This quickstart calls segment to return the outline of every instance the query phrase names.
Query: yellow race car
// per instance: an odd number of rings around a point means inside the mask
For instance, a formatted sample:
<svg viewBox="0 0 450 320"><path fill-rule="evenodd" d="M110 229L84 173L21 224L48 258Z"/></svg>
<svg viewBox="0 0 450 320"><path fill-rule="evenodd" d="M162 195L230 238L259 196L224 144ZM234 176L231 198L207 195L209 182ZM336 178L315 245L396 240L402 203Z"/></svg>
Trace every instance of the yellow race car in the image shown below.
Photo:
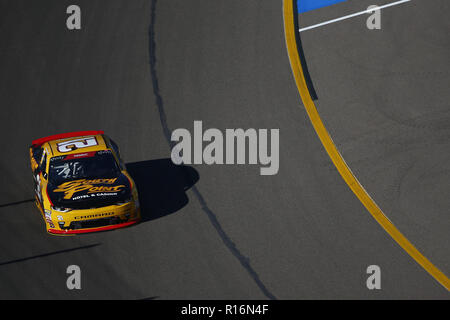
<svg viewBox="0 0 450 320"><path fill-rule="evenodd" d="M110 230L132 225L140 221L140 209L136 185L128 173L120 156L117 144L101 131L82 131L51 136L33 141L29 151L35 187L36 204L42 215L45 222L47 232L51 234L64 235L85 233Z"/></svg>

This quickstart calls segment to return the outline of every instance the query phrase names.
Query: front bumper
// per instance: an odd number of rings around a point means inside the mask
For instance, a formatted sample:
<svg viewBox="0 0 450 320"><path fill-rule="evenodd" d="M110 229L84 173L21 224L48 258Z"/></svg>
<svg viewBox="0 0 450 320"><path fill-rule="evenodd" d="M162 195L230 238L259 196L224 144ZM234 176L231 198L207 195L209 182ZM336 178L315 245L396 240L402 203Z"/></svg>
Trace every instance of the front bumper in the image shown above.
<svg viewBox="0 0 450 320"><path fill-rule="evenodd" d="M114 205L100 208L70 211L65 213L57 211L51 211L50 217L46 216L47 219L51 218L51 223L47 222L47 232L51 234L64 235L88 233L112 230L129 226L138 223L140 220L140 208L136 206L136 202L132 202L122 205Z"/></svg>
<svg viewBox="0 0 450 320"><path fill-rule="evenodd" d="M100 227L93 228L77 229L67 230L49 229L46 231L51 234L63 235L78 234L97 232L112 230L127 227L135 224L139 222L139 218L138 220L130 221L123 223L112 225Z"/></svg>

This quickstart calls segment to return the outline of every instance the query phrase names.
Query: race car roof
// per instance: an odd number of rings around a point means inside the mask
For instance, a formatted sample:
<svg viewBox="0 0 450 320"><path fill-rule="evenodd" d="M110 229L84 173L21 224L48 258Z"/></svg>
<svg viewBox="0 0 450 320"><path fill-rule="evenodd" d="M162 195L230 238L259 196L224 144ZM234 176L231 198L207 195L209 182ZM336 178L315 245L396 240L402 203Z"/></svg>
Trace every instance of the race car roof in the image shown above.
<svg viewBox="0 0 450 320"><path fill-rule="evenodd" d="M33 141L33 145L35 146L39 145L45 148L47 144L49 148L48 148L52 156L57 156L74 154L81 153L94 152L109 149L103 136L103 131L85 131L83 132L71 133L67 134L52 136Z"/></svg>
<svg viewBox="0 0 450 320"><path fill-rule="evenodd" d="M78 132L73 132L54 135L34 140L32 143L33 146L40 146L47 142L54 140L64 139L67 138L84 136L89 135L93 135L104 134L104 132L102 131L80 131Z"/></svg>

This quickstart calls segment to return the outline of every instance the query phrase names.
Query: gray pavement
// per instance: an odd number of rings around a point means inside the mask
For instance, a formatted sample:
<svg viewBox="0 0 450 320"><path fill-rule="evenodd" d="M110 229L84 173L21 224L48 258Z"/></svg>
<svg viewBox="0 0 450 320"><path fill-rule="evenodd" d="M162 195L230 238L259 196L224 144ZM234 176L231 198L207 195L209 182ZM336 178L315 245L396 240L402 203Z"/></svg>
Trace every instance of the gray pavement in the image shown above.
<svg viewBox="0 0 450 320"><path fill-rule="evenodd" d="M4 0L0 2L0 100L2 109L0 173L3 177L0 195L0 299L140 299L152 297L162 299L349 299L448 298L448 292L407 255L376 223L337 173L321 145L305 113L293 79L285 45L281 1L196 0L184 1L77 1L82 10L82 31L67 31L65 10L71 2L58 0L37 2ZM353 19L331 28L312 30L302 36L306 57L319 98L317 105L334 139L355 174L396 225L442 270L449 274L448 235L448 146L449 127L448 106L448 21L439 19L446 1L436 0L437 6L423 0L385 13L382 31L370 32L364 28L364 19ZM127 163L139 163L158 186L156 194L146 194L158 213L137 226L116 231L73 237L47 236L40 215L32 202L13 204L34 197L27 148L33 139L52 134L87 129L102 129L116 140ZM155 174L156 159L170 158L167 129L186 128L192 130L194 120L202 120L205 128L280 128L280 170L277 176L259 176L259 166L239 165L192 165L199 179L187 193L180 192L177 173ZM66 290L66 267L77 263L82 269L82 291ZM378 264L382 271L382 291L369 291L366 287L366 266ZM341 13L336 5L303 16L301 25ZM173 205L175 189L180 204Z"/></svg>

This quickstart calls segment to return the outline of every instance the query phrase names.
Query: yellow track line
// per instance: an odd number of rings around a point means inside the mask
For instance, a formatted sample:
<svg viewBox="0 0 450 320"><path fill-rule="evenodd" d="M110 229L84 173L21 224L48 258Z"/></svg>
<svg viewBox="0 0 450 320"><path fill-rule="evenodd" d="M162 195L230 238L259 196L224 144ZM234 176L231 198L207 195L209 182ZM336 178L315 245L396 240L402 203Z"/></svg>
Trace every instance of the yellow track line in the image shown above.
<svg viewBox="0 0 450 320"><path fill-rule="evenodd" d="M450 282L449 278L416 249L412 244L392 223L374 201L353 174L333 142L318 113L307 86L299 56L295 33L299 30L295 30L293 4L293 0L283 0L283 7L285 34L288 53L291 66L297 87L304 105L312 124L324 147L332 161L346 183L373 217L398 244L419 264L443 286L450 291Z"/></svg>

